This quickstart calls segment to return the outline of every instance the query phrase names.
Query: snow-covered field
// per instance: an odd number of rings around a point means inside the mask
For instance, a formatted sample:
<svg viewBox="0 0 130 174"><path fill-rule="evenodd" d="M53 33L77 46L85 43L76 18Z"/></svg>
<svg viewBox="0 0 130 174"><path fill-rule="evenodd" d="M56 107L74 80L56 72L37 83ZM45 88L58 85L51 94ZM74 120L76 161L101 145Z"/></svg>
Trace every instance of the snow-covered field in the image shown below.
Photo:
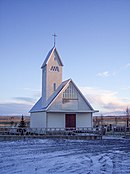
<svg viewBox="0 0 130 174"><path fill-rule="evenodd" d="M38 139L27 139L29 140L13 141L0 141L0 174L71 174L69 173L78 174L130 174L130 140L120 139L110 139L82 141L82 140L63 140L57 139L59 140L46 139L42 140Z"/></svg>

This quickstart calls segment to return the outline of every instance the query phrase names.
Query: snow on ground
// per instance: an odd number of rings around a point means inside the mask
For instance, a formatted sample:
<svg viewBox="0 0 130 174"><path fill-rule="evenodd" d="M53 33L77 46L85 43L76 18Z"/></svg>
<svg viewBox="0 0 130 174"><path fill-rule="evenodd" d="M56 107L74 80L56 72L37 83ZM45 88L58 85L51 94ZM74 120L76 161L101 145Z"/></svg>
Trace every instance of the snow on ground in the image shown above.
<svg viewBox="0 0 130 174"><path fill-rule="evenodd" d="M3 174L62 174L72 174L70 173L79 174L130 174L130 140L122 139L114 139L92 140L87 141L79 140L66 140L60 139L56 140L48 139L41 140L37 139L27 139L29 140L11 141L0 141L0 173Z"/></svg>

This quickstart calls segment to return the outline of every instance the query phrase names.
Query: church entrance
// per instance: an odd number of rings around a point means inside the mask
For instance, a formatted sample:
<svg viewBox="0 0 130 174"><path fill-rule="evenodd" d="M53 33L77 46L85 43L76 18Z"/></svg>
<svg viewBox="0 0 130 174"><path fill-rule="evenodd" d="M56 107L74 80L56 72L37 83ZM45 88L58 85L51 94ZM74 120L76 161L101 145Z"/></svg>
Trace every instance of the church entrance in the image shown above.
<svg viewBox="0 0 130 174"><path fill-rule="evenodd" d="M68 128L75 129L76 127L76 114L66 114L65 117L65 124L66 128Z"/></svg>

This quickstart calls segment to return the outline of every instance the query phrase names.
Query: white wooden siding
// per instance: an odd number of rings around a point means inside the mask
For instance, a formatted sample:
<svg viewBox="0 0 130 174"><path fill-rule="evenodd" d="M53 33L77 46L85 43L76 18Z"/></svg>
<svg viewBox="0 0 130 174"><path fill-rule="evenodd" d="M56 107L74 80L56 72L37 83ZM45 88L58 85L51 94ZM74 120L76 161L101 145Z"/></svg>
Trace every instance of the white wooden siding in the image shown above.
<svg viewBox="0 0 130 174"><path fill-rule="evenodd" d="M47 124L48 126L46 127L51 128L64 128L65 126L65 120L64 113L47 113Z"/></svg>
<svg viewBox="0 0 130 174"><path fill-rule="evenodd" d="M92 118L91 113L77 113L76 116L76 127L80 127L78 128L83 127L92 127Z"/></svg>
<svg viewBox="0 0 130 174"><path fill-rule="evenodd" d="M44 112L39 112L35 113L31 113L31 114L30 117L31 115L30 122L30 128L46 128L46 113Z"/></svg>

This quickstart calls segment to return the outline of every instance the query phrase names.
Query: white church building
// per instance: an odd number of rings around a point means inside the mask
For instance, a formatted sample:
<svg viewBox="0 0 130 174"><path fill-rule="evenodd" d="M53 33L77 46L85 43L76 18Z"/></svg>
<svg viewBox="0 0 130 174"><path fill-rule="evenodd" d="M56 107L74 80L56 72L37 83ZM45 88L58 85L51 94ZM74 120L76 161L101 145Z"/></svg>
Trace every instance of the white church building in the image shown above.
<svg viewBox="0 0 130 174"><path fill-rule="evenodd" d="M98 111L94 110L90 104L80 91L73 81L70 79L63 81L62 80L62 70L63 64L55 46L49 51L49 52L44 62L41 67L42 71L42 96L32 108L30 111L30 127L33 128L65 128L63 129L71 128L75 129L80 128L92 127L93 125L92 120L92 116L94 112Z"/></svg>

